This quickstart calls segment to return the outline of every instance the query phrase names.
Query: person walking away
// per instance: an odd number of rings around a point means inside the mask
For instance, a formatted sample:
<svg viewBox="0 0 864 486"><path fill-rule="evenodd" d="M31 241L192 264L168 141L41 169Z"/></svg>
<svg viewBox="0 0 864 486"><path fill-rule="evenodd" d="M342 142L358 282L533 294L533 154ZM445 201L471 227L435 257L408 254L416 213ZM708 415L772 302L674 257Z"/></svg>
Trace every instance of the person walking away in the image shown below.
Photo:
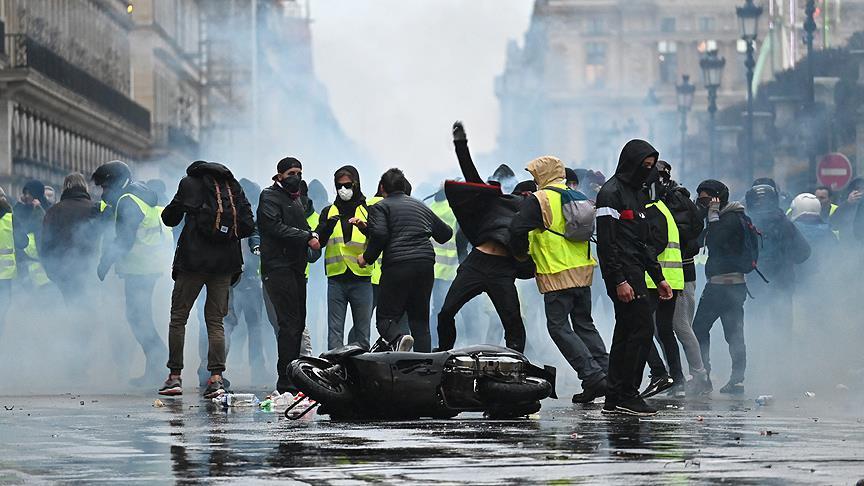
<svg viewBox="0 0 864 486"><path fill-rule="evenodd" d="M659 154L647 141L631 140L622 148L615 174L602 186L597 196L597 246L601 269L607 293L614 303L615 323L609 359L608 388L602 413L644 416L654 415L658 412L639 397L637 384L645 366L652 340L654 326L652 317L654 310L645 282L645 272L656 283L659 297L664 300L672 299L672 289L665 280L656 256L660 252L649 245L649 226L645 218L645 205L649 202L647 193L642 189L655 167Z"/></svg>
<svg viewBox="0 0 864 486"><path fill-rule="evenodd" d="M102 188L102 199L105 204L103 213L113 228L112 236L104 240L101 254L97 268L97 277L103 282L112 266L124 285L126 317L134 336L145 354L145 369L143 375L129 381L132 386L141 386L145 384L158 382L162 363L168 353L164 342L157 332L153 321L152 302L155 284L162 271L153 261L162 245L162 227L156 207L156 195L141 182L132 182L131 170L124 162L115 160L99 166L90 177L94 184Z"/></svg>
<svg viewBox="0 0 864 486"><path fill-rule="evenodd" d="M531 258L536 266L536 281L539 291L543 294L549 335L582 381L582 393L573 396L574 403L590 403L596 398L606 395L609 358L606 348L593 322L591 314L591 290L595 261L591 256L589 242L594 230L594 206L584 195L565 186L565 166L559 158L544 155L529 162L526 169L533 177L539 189L522 202L519 212L512 221L510 245L516 258ZM569 205L582 210L583 221L569 221L564 208ZM579 224L583 234L575 236L570 234L574 224Z"/></svg>
<svg viewBox="0 0 864 486"><path fill-rule="evenodd" d="M391 341L399 334L398 320L407 312L410 331L414 341L414 351L431 353L431 337L429 329L430 300L434 278L435 253L429 238L442 244L453 237L453 230L424 204L406 194L408 187L405 177L401 170L393 168L387 171L380 178L379 189L385 199L369 207L367 248L358 258L359 267L363 268L374 263L383 253L379 300L376 318L379 335Z"/></svg>
<svg viewBox="0 0 864 486"><path fill-rule="evenodd" d="M169 227L175 227L185 220L176 248L172 270L174 285L172 293L169 332L169 375L158 393L162 395L182 395L181 374L184 362L185 331L190 312L202 289L207 288L204 312L207 328L208 344L208 370L211 374L203 394L205 398L213 398L225 392L230 385L224 378L226 349L223 320L228 312L230 287L240 279L243 262L240 241L252 235L254 228L251 206L239 184L229 169L221 164L196 160L186 169L186 175L180 182L176 193L161 215L162 222Z"/></svg>
<svg viewBox="0 0 864 486"><path fill-rule="evenodd" d="M693 325L694 332L699 342L704 366L709 376L702 393L707 394L714 390L710 377L710 331L715 321L719 318L728 344L732 367L729 381L720 389L720 393L740 395L744 393L744 383L747 360L744 332L744 303L748 292L745 275L753 271L759 256L758 232L745 211L743 204L737 201L729 202L729 190L722 182L715 180L704 180L697 188L697 205L708 222L702 238L708 253L705 269L707 281L699 301Z"/></svg>
<svg viewBox="0 0 864 486"><path fill-rule="evenodd" d="M0 186L0 337L2 337L6 318L11 302L12 281L17 276L16 249L26 247L27 239L24 234L16 234L14 230L14 223L13 210L4 191Z"/></svg>
<svg viewBox="0 0 864 486"><path fill-rule="evenodd" d="M38 289L50 283L41 261L38 249L42 231L43 221L47 204L44 193L45 187L43 183L37 180L30 180L23 186L20 200L15 205L13 211L14 215L15 233L26 236L26 244L22 247L16 247L16 259L19 277L23 280L25 287L32 289Z"/></svg>
<svg viewBox="0 0 864 486"><path fill-rule="evenodd" d="M285 157L277 163L277 173L273 176L274 184L262 190L257 212L258 227L261 238L261 263L263 286L275 312L278 324L277 392L297 392L287 373L288 365L300 355L306 316L306 284L305 271L309 258L309 250L318 251L320 247L319 235L310 229L301 196L302 164L297 158Z"/></svg>
<svg viewBox="0 0 864 486"><path fill-rule="evenodd" d="M327 350L345 346L344 331L347 309L350 304L353 325L348 334L348 342L368 349L371 323L373 296L371 280L372 267L359 268L358 258L366 248L365 226L369 209L361 189L359 173L353 166L347 165L338 169L333 176L337 195L334 202L324 208L315 232L319 234L320 244L324 247L325 271L328 280L327 287L328 327Z"/></svg>
<svg viewBox="0 0 864 486"><path fill-rule="evenodd" d="M525 350L526 334L521 312L519 297L515 284L516 277L531 278L534 273L533 261L521 265L512 255L509 246L511 238L510 227L525 197L522 193L506 194L502 192L502 182L494 179L487 181L482 180L471 157L463 124L457 121L453 127L453 137L456 153L465 182L445 181L445 193L447 204L451 209L459 227L458 235L452 239L456 244L453 251L458 255L459 249L468 246L461 241L464 237L474 248L458 267L455 278L447 292L437 323L440 350L452 350L457 338L455 317L460 310L475 297L484 292L488 295L501 321L506 346L520 352ZM492 175L506 182L514 178L510 169L503 165ZM515 189L515 184L507 184Z"/></svg>
<svg viewBox="0 0 864 486"><path fill-rule="evenodd" d="M58 286L69 309L80 309L82 302L89 303L91 299L86 295L91 286L88 277L92 276L92 270L96 265L96 259L99 249L98 206L92 201L86 179L81 173L72 173L65 178L60 201L47 210L43 222L41 243L39 251L47 276Z"/></svg>

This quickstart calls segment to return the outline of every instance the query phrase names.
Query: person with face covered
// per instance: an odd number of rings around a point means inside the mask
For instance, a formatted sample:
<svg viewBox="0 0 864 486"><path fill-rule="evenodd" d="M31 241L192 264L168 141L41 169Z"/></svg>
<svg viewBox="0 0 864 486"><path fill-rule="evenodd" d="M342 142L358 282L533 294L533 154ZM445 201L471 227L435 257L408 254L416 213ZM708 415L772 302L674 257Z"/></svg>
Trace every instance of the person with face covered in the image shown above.
<svg viewBox="0 0 864 486"><path fill-rule="evenodd" d="M745 241L747 228L752 223L746 215L744 205L737 201L729 202L729 191L726 185L716 180L704 180L697 188L697 204L703 217L707 219L707 226L700 238L707 248L708 256L705 267L707 282L700 298L693 324L693 330L699 342L703 363L709 376L701 392L707 394L714 390L710 377L710 331L717 318L721 320L725 338L729 346L732 368L729 382L721 388L720 393L743 394L745 373L747 362L744 332L744 303L748 293L744 272L752 269L753 262L747 250Z"/></svg>
<svg viewBox="0 0 864 486"><path fill-rule="evenodd" d="M622 148L615 174L604 184L597 196L597 246L601 270L608 295L613 301L616 319L609 359L608 388L602 413L642 416L654 415L657 411L639 397L638 386L650 349L654 328L653 318L654 307L646 285L646 274L656 285L659 299L670 300L674 293L666 281L656 256L662 252L650 240L650 228L645 216L645 207L650 198L643 187L655 169L659 154L647 141L631 140Z"/></svg>
<svg viewBox="0 0 864 486"><path fill-rule="evenodd" d="M261 194L257 212L257 222L260 235L261 267L264 288L273 306L278 322L277 346L278 350L277 370L278 374L277 389L280 393L297 391L287 373L288 364L300 356L303 332L305 328L306 310L306 284L305 271L309 258L309 250L320 251L319 235L310 228L301 196L302 164L297 158L287 157L278 162L273 185L264 189Z"/></svg>
<svg viewBox="0 0 864 486"><path fill-rule="evenodd" d="M124 283L126 317L134 335L145 355L145 373L130 382L135 386L158 383L168 352L164 342L155 329L152 306L153 293L156 282L164 270L153 264L154 255L162 248L162 227L159 212L156 208L156 195L144 183L133 182L130 168L122 161L111 161L97 168L92 177L93 182L102 188L102 201L105 205L104 218L113 224L113 237L104 241L97 271L98 278L103 281L112 267Z"/></svg>
<svg viewBox="0 0 864 486"><path fill-rule="evenodd" d="M38 248L41 244L43 221L49 204L45 196L45 185L39 180L30 180L24 185L20 199L15 205L13 210L15 217L13 221L16 234L26 236L26 244L22 247L16 247L16 254L18 271L26 286L35 289L41 288L50 282L41 261Z"/></svg>
<svg viewBox="0 0 864 486"><path fill-rule="evenodd" d="M324 247L325 271L327 278L328 337L327 344L328 350L344 346L344 330L347 308L351 308L353 325L348 334L348 343L368 348L369 344L373 298L371 279L372 266L361 268L358 263L358 257L366 248L366 225L369 209L361 189L359 173L355 167L347 165L338 169L333 176L337 195L335 201L322 209L319 223L315 231L319 234L320 244Z"/></svg>

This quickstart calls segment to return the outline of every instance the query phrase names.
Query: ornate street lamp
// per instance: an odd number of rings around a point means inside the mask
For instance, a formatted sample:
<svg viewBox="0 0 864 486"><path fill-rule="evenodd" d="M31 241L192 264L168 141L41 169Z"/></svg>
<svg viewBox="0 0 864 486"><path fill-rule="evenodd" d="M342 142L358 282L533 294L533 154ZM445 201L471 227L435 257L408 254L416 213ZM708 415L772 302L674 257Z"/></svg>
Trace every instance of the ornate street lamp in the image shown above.
<svg viewBox="0 0 864 486"><path fill-rule="evenodd" d="M752 87L756 62L754 57L755 43L758 36L758 25L760 16L763 12L763 8L754 4L753 0L746 0L744 5L736 8L736 14L739 20L742 40L746 41L746 55L745 66L747 70L747 111L745 135L746 137L745 158L747 181L748 185L753 178L753 91Z"/></svg>
<svg viewBox="0 0 864 486"><path fill-rule="evenodd" d="M683 182L683 178L685 163L685 151L687 128L687 116L692 107L695 90L695 85L689 82L690 76L686 74L682 76L682 83L676 86L676 98L678 110L681 116L680 124L681 134L681 157L680 164L681 179Z"/></svg>
<svg viewBox="0 0 864 486"><path fill-rule="evenodd" d="M711 173L715 175L715 159L716 155L715 142L716 117L717 106L716 102L717 98L717 92L721 85L723 72L726 63L725 58L720 57L717 50L711 50L706 53L700 61L700 66L703 76L704 85L708 93L709 135L709 161Z"/></svg>

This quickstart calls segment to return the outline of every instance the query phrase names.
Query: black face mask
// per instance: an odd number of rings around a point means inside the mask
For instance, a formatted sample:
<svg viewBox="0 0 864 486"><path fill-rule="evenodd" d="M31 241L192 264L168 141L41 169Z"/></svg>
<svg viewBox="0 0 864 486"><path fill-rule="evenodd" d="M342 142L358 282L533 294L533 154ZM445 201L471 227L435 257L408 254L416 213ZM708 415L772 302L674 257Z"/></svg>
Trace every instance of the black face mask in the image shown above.
<svg viewBox="0 0 864 486"><path fill-rule="evenodd" d="M651 179L657 175L656 165L649 168L647 168L641 165L636 169L633 176L632 183L635 187L640 187Z"/></svg>
<svg viewBox="0 0 864 486"><path fill-rule="evenodd" d="M281 186L290 194L299 194L302 178L298 175L290 175L281 181Z"/></svg>

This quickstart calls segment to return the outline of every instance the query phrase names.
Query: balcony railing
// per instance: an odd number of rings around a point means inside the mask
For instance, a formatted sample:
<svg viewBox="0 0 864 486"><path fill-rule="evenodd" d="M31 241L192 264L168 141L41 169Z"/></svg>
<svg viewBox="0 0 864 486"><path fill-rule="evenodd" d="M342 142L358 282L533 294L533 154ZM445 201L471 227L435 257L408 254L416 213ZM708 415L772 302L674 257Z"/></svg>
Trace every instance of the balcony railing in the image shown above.
<svg viewBox="0 0 864 486"><path fill-rule="evenodd" d="M9 34L4 36L4 51L8 58L10 68L31 68L64 87L80 95L106 110L122 118L134 126L149 133L150 129L150 112L124 95L30 38L23 34Z"/></svg>

